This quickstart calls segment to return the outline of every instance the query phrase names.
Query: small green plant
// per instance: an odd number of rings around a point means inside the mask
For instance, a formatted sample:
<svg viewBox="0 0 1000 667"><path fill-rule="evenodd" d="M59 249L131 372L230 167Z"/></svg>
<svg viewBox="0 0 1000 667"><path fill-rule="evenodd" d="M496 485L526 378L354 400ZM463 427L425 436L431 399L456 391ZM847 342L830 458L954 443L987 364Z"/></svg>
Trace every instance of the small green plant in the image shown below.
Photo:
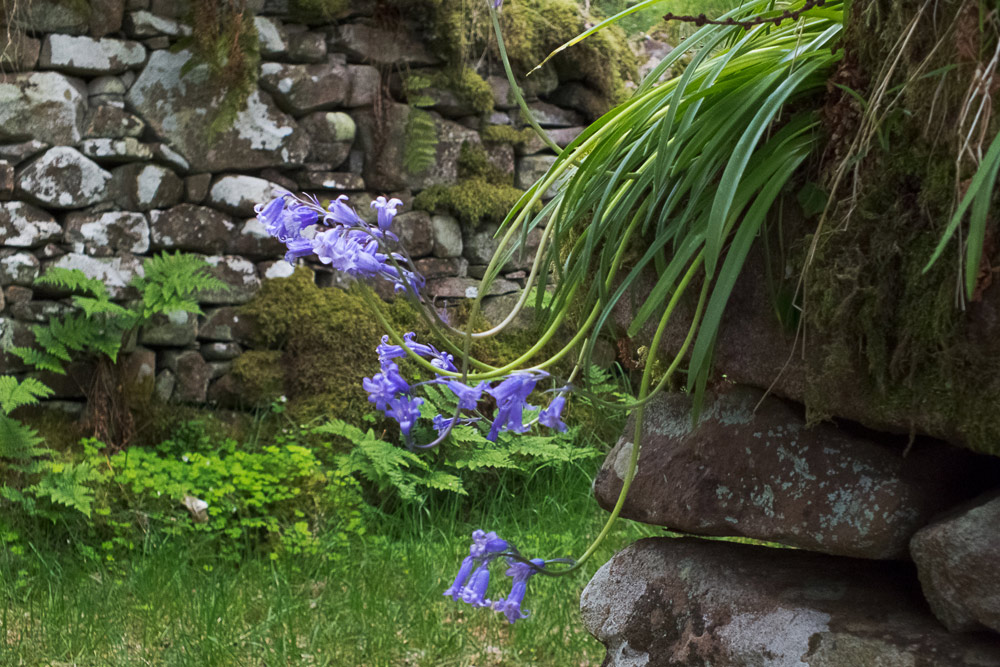
<svg viewBox="0 0 1000 667"><path fill-rule="evenodd" d="M426 171L435 162L438 140L437 127L433 117L424 107L432 106L436 100L422 91L434 83L431 78L423 75L409 75L406 80L404 92L410 109L405 129L405 141L403 155L404 166L410 174L418 175Z"/></svg>
<svg viewBox="0 0 1000 667"><path fill-rule="evenodd" d="M219 551L226 559L238 559L246 548L262 547L273 556L326 553L331 560L337 558L337 547L364 530L361 519L361 501L357 483L344 472L328 469L310 449L300 444L296 433L287 434L257 451L247 451L233 439L211 442L202 423L189 423L178 439L163 444L158 451L134 447L107 457L99 453L100 443L91 440L85 447L90 465L106 471L98 527L112 534L112 542L126 547L134 542L135 525L122 519L141 511L146 521L146 530L163 535L203 534L217 541ZM195 445L186 451L178 449L181 444Z"/></svg>
<svg viewBox="0 0 1000 667"><path fill-rule="evenodd" d="M18 356L27 364L39 370L65 374L67 363L76 360L88 360L97 363L94 382L84 389L92 408L95 436L116 448L125 445L131 436L132 425L127 403L127 390L120 376L119 353L125 343L155 316L179 311L201 314L197 299L201 291L225 289L226 285L208 273L208 265L197 256L165 253L145 260L142 275L134 278L129 285L139 292L139 299L127 305L115 303L103 282L74 269L52 268L37 279L36 283L55 287L72 293L71 302L76 311L59 318L51 318L47 325L35 325L32 330L35 338L35 347L12 347L9 351Z"/></svg>

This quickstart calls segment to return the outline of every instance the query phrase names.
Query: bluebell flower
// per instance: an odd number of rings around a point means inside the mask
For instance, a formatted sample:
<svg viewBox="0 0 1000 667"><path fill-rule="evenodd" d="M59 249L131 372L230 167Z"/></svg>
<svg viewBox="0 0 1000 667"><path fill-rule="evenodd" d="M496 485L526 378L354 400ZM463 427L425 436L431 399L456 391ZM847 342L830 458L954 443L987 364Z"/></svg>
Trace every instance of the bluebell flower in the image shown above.
<svg viewBox="0 0 1000 667"><path fill-rule="evenodd" d="M296 227L295 223L286 209L286 198L291 197L287 192L264 204L257 204L254 209L258 219L265 227L269 234L284 242L292 238L297 238L302 227Z"/></svg>
<svg viewBox="0 0 1000 667"><path fill-rule="evenodd" d="M417 398L402 397L391 399L388 403L388 408L385 414L399 423L401 432L408 438L410 431L420 416L419 406L423 404L423 399Z"/></svg>
<svg viewBox="0 0 1000 667"><path fill-rule="evenodd" d="M400 393L409 393L410 387L394 364L390 364L371 378L363 378L362 382L364 390L369 393L369 401L375 404L377 409L386 410L388 404Z"/></svg>
<svg viewBox="0 0 1000 667"><path fill-rule="evenodd" d="M390 344L388 335L383 335L381 344L377 346L376 350L378 354L379 361L383 369L393 359L407 356L401 345Z"/></svg>
<svg viewBox="0 0 1000 667"><path fill-rule="evenodd" d="M298 258L307 256L313 254L313 240L300 237L292 239L287 242L288 251L285 255L284 260L290 263L294 263Z"/></svg>
<svg viewBox="0 0 1000 667"><path fill-rule="evenodd" d="M458 405L459 409L468 410L475 410L483 392L487 382L481 382L475 387L471 387L457 380L449 380L445 383L458 399Z"/></svg>
<svg viewBox="0 0 1000 667"><path fill-rule="evenodd" d="M346 203L349 198L345 195L341 195L336 199L331 201L328 207L328 213L324 216L327 221L349 227L363 226L365 223L358 215L355 210Z"/></svg>
<svg viewBox="0 0 1000 667"><path fill-rule="evenodd" d="M563 432L567 431L567 425L560 419L562 411L565 405L566 399L564 394L560 393L551 401L548 407L541 411L538 418L539 423L550 428Z"/></svg>
<svg viewBox="0 0 1000 667"><path fill-rule="evenodd" d="M472 574L469 580L469 584L463 588L461 596L462 601L475 607L490 607L492 604L490 600L485 598L489 583L490 575L488 563L483 562Z"/></svg>
<svg viewBox="0 0 1000 667"><path fill-rule="evenodd" d="M486 389L497 401L497 412L487 437L488 440L495 441L500 430L508 430L518 433L525 433L528 429L523 423L523 409L534 409L527 402L527 398L534 389L541 375L529 373L515 373L495 387Z"/></svg>
<svg viewBox="0 0 1000 667"><path fill-rule="evenodd" d="M444 596L450 596L455 602L460 599L465 583L476 564L476 558L471 555L467 557L462 561L459 571L450 587L444 592Z"/></svg>
<svg viewBox="0 0 1000 667"><path fill-rule="evenodd" d="M379 229L384 232L388 231L396 214L398 206L402 205L402 201L396 198L386 200L385 196L380 196L371 203L371 208L378 208L378 215L377 222Z"/></svg>
<svg viewBox="0 0 1000 667"><path fill-rule="evenodd" d="M510 595L505 599L500 597L492 606L494 610L505 614L509 622L512 623L529 615L528 611L520 609L525 593L528 579L539 571L535 567L523 562L515 561L505 573L508 576L512 577L512 587ZM534 566L543 567L546 562L542 559L535 558L530 561Z"/></svg>

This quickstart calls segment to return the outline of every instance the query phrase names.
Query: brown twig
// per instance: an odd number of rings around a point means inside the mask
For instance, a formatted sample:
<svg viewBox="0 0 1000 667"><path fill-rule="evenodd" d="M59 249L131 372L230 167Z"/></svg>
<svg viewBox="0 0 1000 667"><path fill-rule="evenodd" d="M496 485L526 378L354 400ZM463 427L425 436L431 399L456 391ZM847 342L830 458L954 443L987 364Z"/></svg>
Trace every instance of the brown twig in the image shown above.
<svg viewBox="0 0 1000 667"><path fill-rule="evenodd" d="M771 23L778 27L784 20L798 20L803 13L815 7L823 6L827 0L807 0L801 9L793 10L786 10L780 15L773 17L758 17L743 21L730 18L722 20L710 19L704 14L696 15L675 15L669 12L663 16L663 21L678 21L692 23L698 27L706 25L739 26L746 30L759 25Z"/></svg>

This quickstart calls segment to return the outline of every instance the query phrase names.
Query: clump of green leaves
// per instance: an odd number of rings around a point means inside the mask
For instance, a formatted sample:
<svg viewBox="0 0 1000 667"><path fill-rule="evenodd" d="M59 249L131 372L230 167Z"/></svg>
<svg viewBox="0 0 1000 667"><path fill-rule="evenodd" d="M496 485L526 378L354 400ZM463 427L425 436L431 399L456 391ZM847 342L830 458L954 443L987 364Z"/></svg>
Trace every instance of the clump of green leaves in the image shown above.
<svg viewBox="0 0 1000 667"><path fill-rule="evenodd" d="M212 441L201 423L191 423L178 436L154 451L135 447L106 458L98 453L99 442L88 444L89 460L103 470L101 497L96 529L116 536L118 545L127 546L136 526L121 519L139 512L147 519L146 530L167 535L203 534L218 541L220 554L234 560L248 547L262 547L274 558L303 554L322 555L333 560L349 538L363 532L361 517L362 502L357 482L345 473L326 467L311 449L300 444L298 430L277 436L273 443L251 451L230 438Z"/></svg>

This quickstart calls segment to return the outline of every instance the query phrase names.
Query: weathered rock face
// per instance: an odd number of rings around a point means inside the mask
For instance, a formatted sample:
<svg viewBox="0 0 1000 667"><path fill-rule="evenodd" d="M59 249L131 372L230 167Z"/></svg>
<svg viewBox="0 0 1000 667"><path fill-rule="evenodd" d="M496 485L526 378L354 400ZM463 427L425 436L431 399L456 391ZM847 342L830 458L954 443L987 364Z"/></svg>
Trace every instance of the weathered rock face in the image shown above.
<svg viewBox="0 0 1000 667"><path fill-rule="evenodd" d="M998 573L998 560L1000 552L1000 499L995 492L987 499L977 501L973 506L951 512L945 517L918 531L911 542L911 554L917 567L924 594L938 619L953 631L978 630L985 626L1000 633L1000 577Z"/></svg>
<svg viewBox="0 0 1000 667"><path fill-rule="evenodd" d="M140 213L116 212L108 212L100 214L71 213L66 217L64 240L73 246L76 251L94 255L121 252L140 254L148 252L150 244L149 225L146 216Z"/></svg>
<svg viewBox="0 0 1000 667"><path fill-rule="evenodd" d="M785 550L685 539L655 538L640 541L617 554L597 572L580 597L584 621L590 632L608 647L604 667L710 667L851 667L870 666L901 667L968 666L983 667L1000 665L1000 637L980 635L952 635L939 625L923 604L913 574L884 564Z"/></svg>
<svg viewBox="0 0 1000 667"><path fill-rule="evenodd" d="M80 81L68 78L56 72L34 72L0 77L0 141L20 141L35 140L53 144L74 144L81 139L81 125L86 107L85 87Z"/></svg>
<svg viewBox="0 0 1000 667"><path fill-rule="evenodd" d="M137 275L142 275L142 263L138 258L129 255L107 258L99 258L77 253L68 253L53 261L50 265L61 268L80 270L88 277L97 279L103 282L112 298L121 298L125 295L128 284Z"/></svg>
<svg viewBox="0 0 1000 667"><path fill-rule="evenodd" d="M298 65L275 63L265 63L261 69L261 86L273 95L278 105L288 112L297 115L338 106L346 99L349 84L346 68L336 63L322 64Z"/></svg>
<svg viewBox="0 0 1000 667"><path fill-rule="evenodd" d="M210 114L220 103L223 93L209 75L207 66L197 66L182 74L182 69L192 56L187 50L176 53L161 50L153 53L144 69L129 91L127 100L149 124L157 134L181 152L195 171L220 171L230 169L250 169L303 163L308 151L307 140L294 121L275 108L266 93L253 92L247 100L247 107L237 114L233 127L220 132L209 141L206 132L212 120Z"/></svg>
<svg viewBox="0 0 1000 667"><path fill-rule="evenodd" d="M643 445L636 474L622 516L695 534L745 536L832 554L881 559L907 558L909 538L934 515L977 493L976 470L981 464L974 456L933 441L919 441L905 458L903 444L872 440L870 434L822 423L806 429L803 413L777 398L764 398L762 391L734 386L723 393L708 395L697 425L691 426L691 401L686 394L671 394L655 399L645 410ZM601 505L609 509L616 503L632 450L632 423L617 446L610 452L596 480L594 490Z"/></svg>
<svg viewBox="0 0 1000 667"><path fill-rule="evenodd" d="M433 185L454 183L458 177L458 161L463 143L482 144L478 133L455 122L444 119L433 113L437 138L435 159L429 168L419 174L412 174L407 171L404 162L407 123L413 110L406 104L392 104L386 109L382 129L378 129L374 115L370 112L356 113L354 117L357 123L359 143L368 157L364 170L364 178L369 187L383 191L399 190L408 187L423 189Z"/></svg>
<svg viewBox="0 0 1000 667"><path fill-rule="evenodd" d="M22 202L0 202L0 245L15 247L32 248L40 246L60 235L61 229L52 216L42 210Z"/></svg>
<svg viewBox="0 0 1000 667"><path fill-rule="evenodd" d="M39 158L21 170L18 175L18 189L23 195L39 205L60 209L83 208L106 200L108 196L107 187L111 174L73 148L65 146L57 146L48 150Z"/></svg>
<svg viewBox="0 0 1000 667"><path fill-rule="evenodd" d="M185 203L163 211L155 210L150 213L151 244L153 249L213 252L225 252L236 227L235 222L225 215L213 209Z"/></svg>
<svg viewBox="0 0 1000 667"><path fill-rule="evenodd" d="M373 63L379 65L400 64L419 66L439 64L440 60L429 51L425 45L404 32L394 31L377 28L361 23L349 23L336 26L330 32L328 43L328 50L345 53L354 62Z"/></svg>
<svg viewBox="0 0 1000 667"><path fill-rule="evenodd" d="M146 211L174 206L181 201L183 193L183 181L170 169L154 164L131 163L118 168L112 172L114 189L117 193L117 203L122 207L129 210Z"/></svg>
<svg viewBox="0 0 1000 667"><path fill-rule="evenodd" d="M209 203L222 210L241 216L253 216L255 205L266 203L288 190L264 179L249 176L233 175L228 175L220 178L212 185L208 193Z"/></svg>

